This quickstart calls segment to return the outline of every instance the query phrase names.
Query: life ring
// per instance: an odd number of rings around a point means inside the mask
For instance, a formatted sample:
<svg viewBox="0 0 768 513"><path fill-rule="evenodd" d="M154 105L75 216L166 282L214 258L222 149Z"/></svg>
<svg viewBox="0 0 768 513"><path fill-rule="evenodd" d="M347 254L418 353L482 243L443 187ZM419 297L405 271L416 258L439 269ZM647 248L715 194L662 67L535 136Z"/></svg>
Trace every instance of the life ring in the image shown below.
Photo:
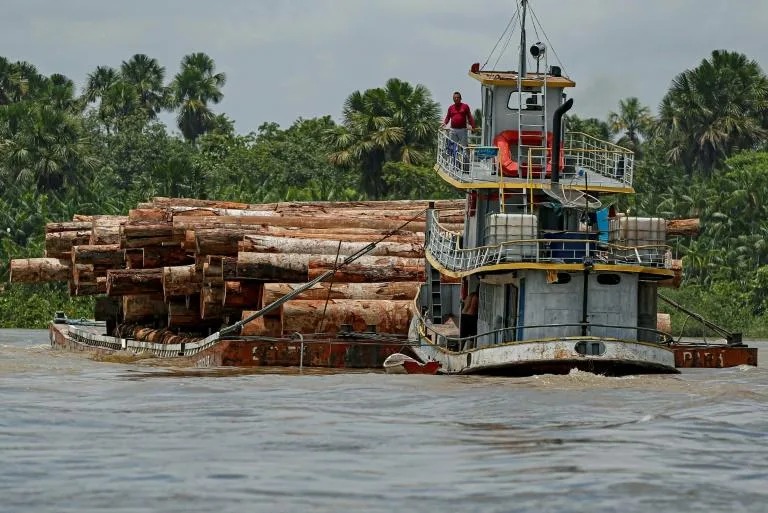
<svg viewBox="0 0 768 513"><path fill-rule="evenodd" d="M519 168L518 163L511 158L510 146L513 144L517 144L519 133L517 130L505 130L496 135L491 143L499 149L499 162L503 176L515 177L519 176Z"/></svg>
<svg viewBox="0 0 768 513"><path fill-rule="evenodd" d="M527 165L521 170L519 164L511 156L511 146L517 146L520 142L527 146L542 147L546 144L547 151L547 160L545 176L550 178L551 174L551 151L553 140L553 136L552 132L546 132L546 143L545 142L541 132L533 131L525 131L521 132L517 130L504 130L495 136L491 143L499 149L499 162L501 167L502 175L512 177L527 177L530 170L534 178L543 178L541 165ZM561 166L564 159L561 156Z"/></svg>

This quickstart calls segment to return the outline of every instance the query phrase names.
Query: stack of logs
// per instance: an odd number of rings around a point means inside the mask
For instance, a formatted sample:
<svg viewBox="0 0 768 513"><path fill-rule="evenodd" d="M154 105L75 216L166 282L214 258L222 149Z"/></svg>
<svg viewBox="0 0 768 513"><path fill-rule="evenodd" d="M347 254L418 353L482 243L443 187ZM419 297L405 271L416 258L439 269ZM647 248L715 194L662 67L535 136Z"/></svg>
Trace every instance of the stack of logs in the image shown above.
<svg viewBox="0 0 768 513"><path fill-rule="evenodd" d="M110 307L100 318L121 324L121 335L156 341L177 342L176 332L205 334L249 316L256 310L331 269L344 258L385 237L373 250L335 273L331 281L318 284L276 310L243 326L243 335L279 336L293 332L335 334L341 325L350 325L355 332L374 328L381 333L407 333L413 300L424 277L425 201L340 202L249 204L186 199L156 198L130 211L128 216L75 216L72 222L50 223L46 226L46 258L20 259L11 262L11 282L67 281L71 295L107 295ZM435 201L447 229L462 230L464 200Z"/></svg>
<svg viewBox="0 0 768 513"><path fill-rule="evenodd" d="M75 216L72 222L49 223L46 228L46 257L11 261L11 282L67 281L71 295L106 295L110 306L100 319L121 325L121 335L154 341L179 342L178 332L202 335L247 317L256 310L331 269L346 256L354 253L388 235L374 250L336 272L330 282L318 284L264 317L245 324L243 335L279 336L293 332L335 334L341 325L350 325L355 332L375 328L381 333L406 333L413 300L424 277L425 201L320 202L251 204L186 199L156 198L121 216ZM443 226L459 232L463 229L464 200L435 201ZM698 219L667 221L667 234L695 234L698 230ZM681 267L676 260L677 277L664 285L678 287Z"/></svg>

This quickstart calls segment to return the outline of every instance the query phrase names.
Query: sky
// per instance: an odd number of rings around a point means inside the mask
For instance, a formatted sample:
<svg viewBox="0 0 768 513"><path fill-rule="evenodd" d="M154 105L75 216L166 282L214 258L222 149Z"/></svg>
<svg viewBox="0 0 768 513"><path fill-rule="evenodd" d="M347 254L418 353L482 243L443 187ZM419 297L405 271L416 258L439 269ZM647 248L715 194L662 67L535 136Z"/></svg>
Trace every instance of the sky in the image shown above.
<svg viewBox="0 0 768 513"><path fill-rule="evenodd" d="M297 119L329 115L339 122L345 98L352 92L382 86L391 77L426 86L444 110L450 104L452 91L459 90L472 108L479 107L479 84L466 75L472 62L487 63L486 68L517 69L519 29L504 53L494 49L515 11L515 0L220 0L216 2L197 0L4 0L0 22L0 57L32 63L44 74L61 73L72 79L81 89L89 73L101 65L117 67L136 53L145 53L165 67L168 81L178 70L183 55L205 51L227 77L223 101L212 109L229 115L239 133L254 131L264 122L277 122L285 129ZM569 92L575 101L573 115L606 119L609 112L617 110L620 99L636 96L654 112L676 74L695 67L716 48L742 52L768 70L768 45L764 34L768 23L768 0L531 0L532 11L539 22L538 33L529 24L528 45L539 39L548 40L549 64L559 64L578 85Z"/></svg>

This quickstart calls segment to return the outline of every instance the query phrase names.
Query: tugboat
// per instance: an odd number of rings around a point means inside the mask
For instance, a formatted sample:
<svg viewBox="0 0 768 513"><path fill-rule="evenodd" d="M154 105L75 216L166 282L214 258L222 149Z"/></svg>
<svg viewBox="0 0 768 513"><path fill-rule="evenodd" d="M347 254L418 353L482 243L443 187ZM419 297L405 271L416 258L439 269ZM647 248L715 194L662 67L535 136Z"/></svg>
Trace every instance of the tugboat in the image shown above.
<svg viewBox="0 0 768 513"><path fill-rule="evenodd" d="M77 216L70 222L47 224L45 257L11 260L11 281L22 283L67 281L71 295L96 295L94 320L73 320L59 313L49 327L52 347L131 357L151 356L190 366L281 366L384 369L387 373L527 375L581 370L610 375L677 372L678 367L727 367L757 364L757 349L744 346L738 333L731 333L658 294L657 288L679 279L666 241L668 225L665 219L629 216L615 211L613 198L633 194L634 155L629 149L568 129L565 115L573 105L566 92L576 85L557 65L548 65L548 49L540 41L528 48L525 32L528 2L520 3L521 47L518 71L495 71L473 64L468 74L480 83L483 113L480 140L456 141L446 132L439 132L435 173L466 196L461 200L249 204L181 198L155 198L122 216ZM726 344L680 344L656 324L659 297L726 338ZM529 72L526 63L528 49L537 71Z"/></svg>
<svg viewBox="0 0 768 513"><path fill-rule="evenodd" d="M525 26L529 2L520 2L521 39L518 71L487 70L474 63L468 75L480 83L483 113L480 140L464 146L444 131L439 134L436 172L443 180L466 194L467 205L463 233L442 226L438 209L428 213L426 252L428 282L422 289L412 327L413 350L422 360L439 362L442 373L518 375L571 372L572 368L605 374L677 373L671 337L657 329L657 284L674 277L663 219L620 215L604 201L606 195L633 195L634 154L631 150L586 134L568 131L564 116L574 104L566 92L577 85L557 66L548 64L548 49L541 41L527 47ZM461 279L461 284L441 284L441 276ZM526 68L528 50L536 66L535 73Z"/></svg>

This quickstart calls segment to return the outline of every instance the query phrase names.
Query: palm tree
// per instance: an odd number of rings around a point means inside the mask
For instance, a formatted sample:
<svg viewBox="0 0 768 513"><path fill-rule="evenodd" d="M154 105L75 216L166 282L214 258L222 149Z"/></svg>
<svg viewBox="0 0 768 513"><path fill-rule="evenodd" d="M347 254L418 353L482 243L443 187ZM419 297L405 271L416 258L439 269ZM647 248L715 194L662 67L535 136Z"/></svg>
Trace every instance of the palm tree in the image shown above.
<svg viewBox="0 0 768 513"><path fill-rule="evenodd" d="M765 112L768 107L768 80L757 62L740 53L716 50L695 69L685 71L675 78L669 91L661 102L659 124L660 136L666 140L668 145L667 155L671 161L682 163L689 175L698 167L706 176L736 149L752 149L768 135Z"/></svg>
<svg viewBox="0 0 768 513"><path fill-rule="evenodd" d="M90 149L90 142L83 132L79 116L56 107L39 102L19 102L0 109L0 124L5 140L0 155L5 162L7 178L25 183L35 183L40 192L55 190L65 185L76 185L84 173L92 171L96 162Z"/></svg>
<svg viewBox="0 0 768 513"><path fill-rule="evenodd" d="M98 66L94 71L88 75L84 93L85 100L90 103L95 102L103 97L106 91L119 80L119 74L115 69L107 66Z"/></svg>
<svg viewBox="0 0 768 513"><path fill-rule="evenodd" d="M607 123L596 118L589 118L583 119L575 115L568 115L566 122L566 127L569 132L581 132L602 140L609 140L611 131L609 126Z"/></svg>
<svg viewBox="0 0 768 513"><path fill-rule="evenodd" d="M414 86L393 77L385 85L387 107L392 119L392 125L403 128L403 140L394 149L394 158L404 163L417 165L423 163L430 157L435 141L435 129L439 124L440 107L432 98L431 94L427 88L420 84Z"/></svg>
<svg viewBox="0 0 768 513"><path fill-rule="evenodd" d="M380 198L384 193L384 185L382 179L382 169L387 157L387 149L405 140L402 127L393 126L392 119L387 110L385 91L379 88L367 90L363 93L355 91L345 101L342 124L330 129L326 133L333 151L328 158L332 164L341 167L360 166L362 171L361 178L361 187L371 198Z"/></svg>
<svg viewBox="0 0 768 513"><path fill-rule="evenodd" d="M386 186L382 178L383 165L388 161L398 161L410 164L420 164L430 157L434 146L435 132L439 124L439 107L433 100L429 91L422 85L413 86L398 79L390 79L384 87L354 92L345 100L342 124L326 131L327 140L333 150L329 157L332 164L342 167L359 167L361 171L361 186L369 197L380 198L386 193Z"/></svg>
<svg viewBox="0 0 768 513"><path fill-rule="evenodd" d="M215 114L209 109L209 103L219 103L223 97L221 90L226 81L225 73L215 73L215 63L206 53L195 53L185 56L182 60L180 73L176 74L171 85L174 97L175 103L180 109L177 119L178 126L187 141L195 142L198 137L212 128Z"/></svg>
<svg viewBox="0 0 768 513"><path fill-rule="evenodd" d="M81 108L75 98L75 86L73 81L65 76L60 74L53 74L45 81L46 89L46 96L44 100L57 108L74 112L80 112Z"/></svg>
<svg viewBox="0 0 768 513"><path fill-rule="evenodd" d="M39 74L34 66L26 62L22 61L13 63L0 56L0 105L5 105L20 101L36 90L47 79Z"/></svg>
<svg viewBox="0 0 768 513"><path fill-rule="evenodd" d="M141 107L149 119L155 119L158 113L169 104L169 90L164 84L165 68L159 65L158 61L144 54L137 54L127 61L123 61L120 70L120 78L134 87Z"/></svg>
<svg viewBox="0 0 768 513"><path fill-rule="evenodd" d="M641 137L647 134L652 128L654 121L649 108L640 104L639 99L635 97L631 97L619 101L619 112L610 112L608 118L608 122L612 135L622 135L617 142L620 145L625 146L637 152L640 148Z"/></svg>

